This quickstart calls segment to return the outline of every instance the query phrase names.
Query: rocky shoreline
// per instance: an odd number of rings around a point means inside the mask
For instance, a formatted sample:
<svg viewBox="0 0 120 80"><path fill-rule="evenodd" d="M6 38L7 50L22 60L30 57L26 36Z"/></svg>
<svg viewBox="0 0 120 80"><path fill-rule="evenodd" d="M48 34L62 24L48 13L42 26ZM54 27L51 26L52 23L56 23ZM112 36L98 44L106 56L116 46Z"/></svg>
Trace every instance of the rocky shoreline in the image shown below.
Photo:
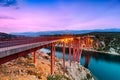
<svg viewBox="0 0 120 80"><path fill-rule="evenodd" d="M38 49L36 56L37 56L36 59L36 63L34 66L33 59L33 55L32 53L26 56L22 57L19 58L8 62L4 64L0 65L0 80L94 80L94 79L89 70L80 65L81 64L76 63L72 63L71 67L70 67L68 62L66 60L66 72L63 78L59 79L48 79L48 78L50 75L50 56L39 50ZM57 58L55 59L56 63L54 67L54 74L57 75L63 75L63 73L62 60Z"/></svg>
<svg viewBox="0 0 120 80"><path fill-rule="evenodd" d="M83 49L82 53L89 53L100 54L111 55L116 56L120 56L120 54L116 54L109 52L102 51L90 50ZM61 52L62 51L62 47L56 47L56 51L60 51ZM69 53L69 49L70 48L66 47L66 53ZM50 49L50 47L45 48L48 49Z"/></svg>

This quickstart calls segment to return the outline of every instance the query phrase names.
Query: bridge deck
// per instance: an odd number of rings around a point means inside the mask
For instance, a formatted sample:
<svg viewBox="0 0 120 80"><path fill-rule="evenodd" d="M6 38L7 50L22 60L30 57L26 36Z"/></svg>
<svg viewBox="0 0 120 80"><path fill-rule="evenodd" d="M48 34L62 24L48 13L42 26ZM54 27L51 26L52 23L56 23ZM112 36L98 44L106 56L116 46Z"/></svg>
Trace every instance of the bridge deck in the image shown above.
<svg viewBox="0 0 120 80"><path fill-rule="evenodd" d="M28 44L26 44L14 46L2 48L0 48L0 58L1 58L15 54L21 52L32 49L38 47L50 44L51 43L56 41L46 41L44 42L40 42Z"/></svg>

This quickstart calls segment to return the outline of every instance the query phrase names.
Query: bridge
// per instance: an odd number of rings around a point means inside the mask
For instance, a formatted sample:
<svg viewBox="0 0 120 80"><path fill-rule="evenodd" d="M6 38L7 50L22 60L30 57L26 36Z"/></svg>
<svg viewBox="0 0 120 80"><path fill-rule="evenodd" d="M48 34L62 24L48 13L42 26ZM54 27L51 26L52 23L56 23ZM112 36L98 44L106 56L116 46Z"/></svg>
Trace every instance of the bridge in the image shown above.
<svg viewBox="0 0 120 80"><path fill-rule="evenodd" d="M65 59L66 47L70 48L69 49L69 57L70 67L72 61L80 63L80 60L83 48L84 49L92 49L93 43L93 39L89 36L76 37L74 36L48 36L46 37L34 37L28 38L18 39L7 41L0 41L0 64L2 64L9 61L17 58L20 57L24 56L32 52L34 53L34 57L33 61L35 65L36 61L36 51L42 48L49 47L51 47L51 74L54 74L55 56L56 56L56 45L62 44L60 45L62 45L63 57L62 56L64 72L65 72Z"/></svg>

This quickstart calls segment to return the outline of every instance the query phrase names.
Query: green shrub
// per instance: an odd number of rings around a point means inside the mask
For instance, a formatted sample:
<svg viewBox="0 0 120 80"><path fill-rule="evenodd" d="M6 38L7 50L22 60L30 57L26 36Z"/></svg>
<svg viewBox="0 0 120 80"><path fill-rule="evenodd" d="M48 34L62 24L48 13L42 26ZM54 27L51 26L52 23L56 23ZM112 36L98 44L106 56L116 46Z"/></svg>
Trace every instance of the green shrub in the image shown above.
<svg viewBox="0 0 120 80"><path fill-rule="evenodd" d="M47 78L47 80L69 80L71 79L63 75L49 75Z"/></svg>

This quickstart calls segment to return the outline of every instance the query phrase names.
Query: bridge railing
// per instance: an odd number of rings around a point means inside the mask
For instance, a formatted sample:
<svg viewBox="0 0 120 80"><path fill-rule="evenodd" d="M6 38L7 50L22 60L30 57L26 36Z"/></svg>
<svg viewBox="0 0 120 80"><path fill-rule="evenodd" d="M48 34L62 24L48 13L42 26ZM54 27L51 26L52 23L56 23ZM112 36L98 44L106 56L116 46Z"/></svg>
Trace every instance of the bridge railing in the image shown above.
<svg viewBox="0 0 120 80"><path fill-rule="evenodd" d="M60 37L35 37L31 38L26 38L14 40L6 41L0 41L0 48L8 47L13 46L27 44L34 43L46 41L56 40L62 38Z"/></svg>

